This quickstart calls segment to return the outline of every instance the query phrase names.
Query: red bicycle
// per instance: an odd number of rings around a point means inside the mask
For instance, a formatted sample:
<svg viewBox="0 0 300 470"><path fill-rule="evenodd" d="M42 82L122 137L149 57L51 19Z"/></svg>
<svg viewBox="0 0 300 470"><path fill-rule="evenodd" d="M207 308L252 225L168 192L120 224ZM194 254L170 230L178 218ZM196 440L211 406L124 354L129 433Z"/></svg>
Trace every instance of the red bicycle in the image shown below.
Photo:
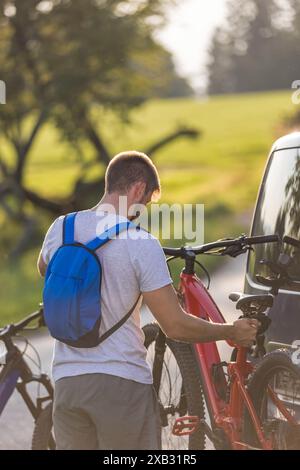
<svg viewBox="0 0 300 470"><path fill-rule="evenodd" d="M293 361L293 352L291 348L276 350L267 354L264 348L264 334L271 322L266 314L280 288L288 282L294 282L286 271L291 259L283 254L278 262L262 261L274 274L270 277L257 276L258 281L272 289L264 295L246 295L238 293L230 294L230 299L236 302L236 308L242 311L242 317L248 317L259 319L261 325L259 329L256 344L251 350L230 344L233 350L230 363L222 362L216 343L191 344L178 342L167 338L156 322L144 326L145 344L148 349L148 361L152 362L154 385L160 403L163 447L173 449L205 449L207 436L216 449L231 449L236 450L259 449L265 450L282 449L300 449L300 368ZM203 265L197 261L196 256L205 254L235 257L251 249L252 245L268 243L281 242L276 234L271 236L251 237L242 236L236 239L221 240L195 248L164 248L165 254L169 257L168 262L179 257L185 261L185 267L181 274L178 292L179 299L186 311L200 318L217 323L225 323L224 318L208 291L195 272L195 264L199 265L207 272ZM284 242L299 246L299 242L285 237ZM208 412L209 421L205 419Z"/></svg>

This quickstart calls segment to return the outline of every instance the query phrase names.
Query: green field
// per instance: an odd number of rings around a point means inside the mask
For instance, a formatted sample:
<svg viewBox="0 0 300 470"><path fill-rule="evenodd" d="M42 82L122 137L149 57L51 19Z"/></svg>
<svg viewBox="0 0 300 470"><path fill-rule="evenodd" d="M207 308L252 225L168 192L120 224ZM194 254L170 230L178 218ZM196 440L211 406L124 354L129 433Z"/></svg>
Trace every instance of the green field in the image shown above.
<svg viewBox="0 0 300 470"><path fill-rule="evenodd" d="M291 92L275 92L271 93L251 94L211 98L206 100L184 99L152 101L135 111L132 115L130 125L121 125L108 113L104 114L94 110L103 138L113 154L126 149L143 150L153 142L181 125L194 127L202 131L203 135L197 140L181 139L164 148L155 155L155 161L160 171L163 191L162 201L170 203L205 203L205 240L236 234L243 229L247 229L247 222L252 211L262 173L269 150L274 140L284 132L280 126L282 119L296 109L291 102ZM48 126L42 130L31 152L25 181L26 186L48 197L68 194L79 168L73 149L61 141L57 130ZM35 271L35 262L38 250L27 253L17 265L8 265L4 251L2 248L0 275L0 324L19 318L33 309L40 300L42 283ZM1 224L2 234L10 230L3 219ZM11 158L8 147L2 141L2 149ZM99 168L91 170L90 178L103 169ZM84 150L88 155L92 155L92 151L87 145ZM50 219L43 222L47 225Z"/></svg>

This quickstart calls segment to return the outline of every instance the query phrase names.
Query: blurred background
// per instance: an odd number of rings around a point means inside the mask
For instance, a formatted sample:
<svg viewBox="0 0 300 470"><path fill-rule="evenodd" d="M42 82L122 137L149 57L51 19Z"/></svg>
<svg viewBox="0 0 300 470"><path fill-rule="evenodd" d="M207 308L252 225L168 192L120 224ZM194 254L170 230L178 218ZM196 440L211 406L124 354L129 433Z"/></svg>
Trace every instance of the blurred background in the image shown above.
<svg viewBox="0 0 300 470"><path fill-rule="evenodd" d="M121 150L136 149L148 153L157 165L161 176L163 191L162 202L205 204L205 241L248 232L258 188L269 149L276 138L300 127L300 106L292 103L292 82L300 78L300 0L294 0L145 0L0 0L0 79L6 83L6 103L0 106L0 325L16 320L35 309L41 298L42 283L36 271L36 258L46 230L56 217L69 211L84 209L96 204L103 190L105 169L111 157Z"/></svg>

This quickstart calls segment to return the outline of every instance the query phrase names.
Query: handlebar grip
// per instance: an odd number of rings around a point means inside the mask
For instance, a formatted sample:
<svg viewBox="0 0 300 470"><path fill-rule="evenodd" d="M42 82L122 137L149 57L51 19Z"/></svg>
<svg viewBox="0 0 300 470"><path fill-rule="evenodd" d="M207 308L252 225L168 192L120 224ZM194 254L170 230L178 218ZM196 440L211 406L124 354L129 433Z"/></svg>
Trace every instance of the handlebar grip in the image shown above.
<svg viewBox="0 0 300 470"><path fill-rule="evenodd" d="M280 240L279 236L277 235L269 235L267 236L261 236L247 237L245 240L247 244L251 245L267 243L279 242Z"/></svg>
<svg viewBox="0 0 300 470"><path fill-rule="evenodd" d="M283 241L285 243L297 248L300 248L300 241L288 236L284 236Z"/></svg>

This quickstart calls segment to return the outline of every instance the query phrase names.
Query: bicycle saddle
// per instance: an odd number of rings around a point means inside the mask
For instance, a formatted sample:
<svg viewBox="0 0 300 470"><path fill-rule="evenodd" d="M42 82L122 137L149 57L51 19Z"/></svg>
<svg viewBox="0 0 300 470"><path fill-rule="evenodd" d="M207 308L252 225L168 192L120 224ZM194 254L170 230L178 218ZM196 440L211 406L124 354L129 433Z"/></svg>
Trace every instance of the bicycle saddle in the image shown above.
<svg viewBox="0 0 300 470"><path fill-rule="evenodd" d="M272 307L274 298L274 296L270 294L250 295L242 293L236 292L234 292L229 295L229 299L236 303L236 309L240 309L243 310L243 309L251 307L252 304L257 304L261 307L267 308Z"/></svg>

